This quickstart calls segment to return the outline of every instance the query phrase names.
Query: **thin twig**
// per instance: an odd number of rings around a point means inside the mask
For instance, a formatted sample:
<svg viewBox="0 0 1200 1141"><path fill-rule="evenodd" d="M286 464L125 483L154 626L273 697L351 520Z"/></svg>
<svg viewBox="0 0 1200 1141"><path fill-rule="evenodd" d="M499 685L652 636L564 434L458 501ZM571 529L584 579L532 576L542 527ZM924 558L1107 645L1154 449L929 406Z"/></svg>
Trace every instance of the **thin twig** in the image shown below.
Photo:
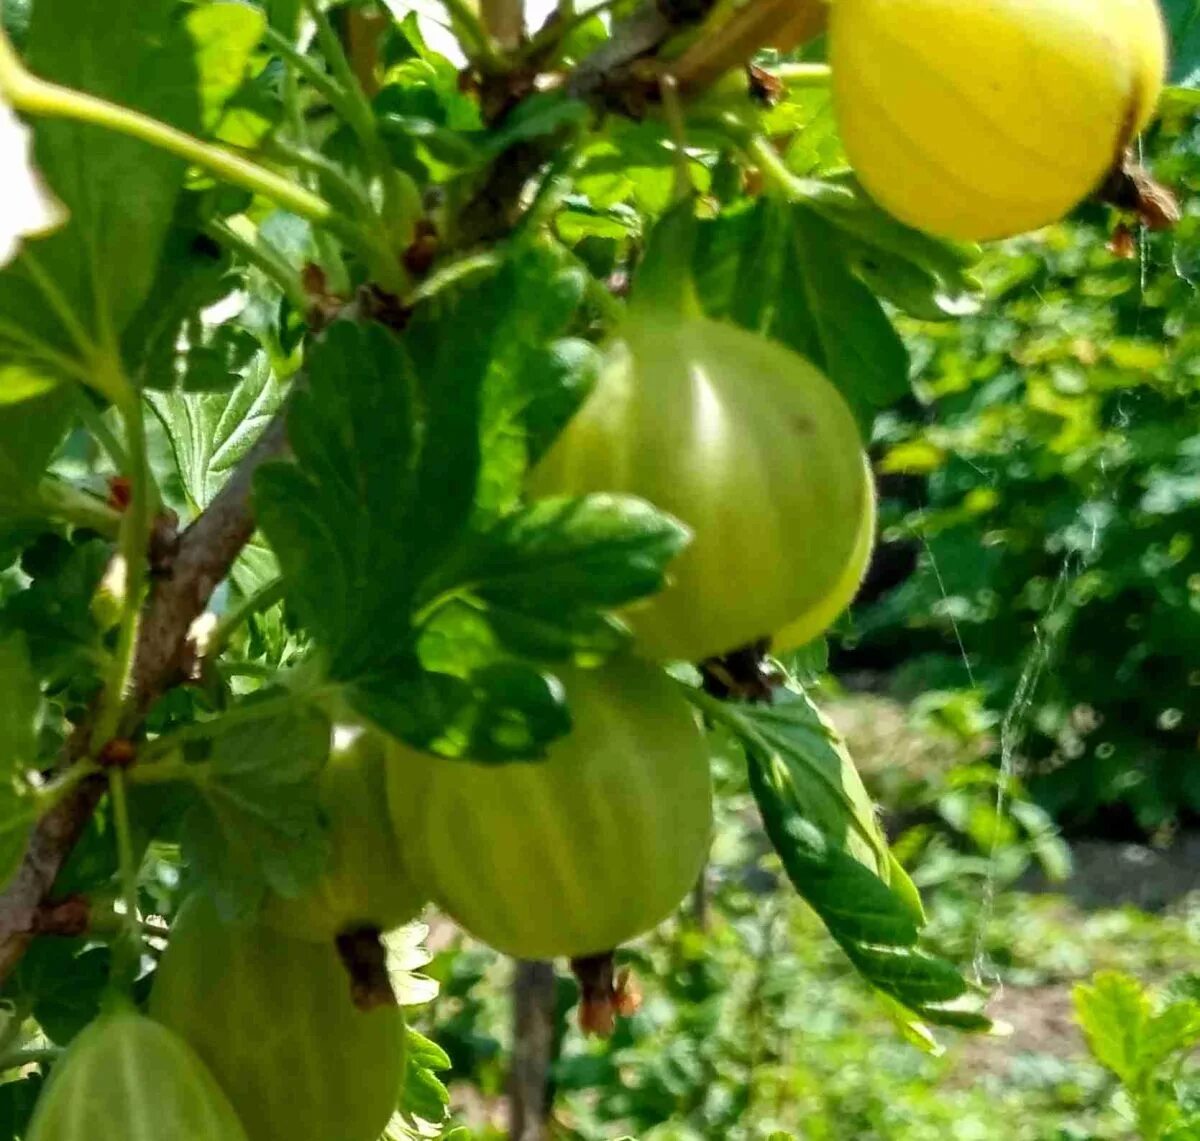
<svg viewBox="0 0 1200 1141"><path fill-rule="evenodd" d="M159 581L143 614L134 662L132 692L126 732L132 730L151 703L183 678L188 630L254 530L251 502L252 478L260 465L286 452L284 411L280 412L213 502L181 537L179 550L168 577ZM73 786L33 827L27 851L16 873L0 894L0 981L18 964L35 931L37 916L67 858L84 831L106 788L104 775L92 773ZM66 750L66 765L76 763L87 754L92 725L86 721L75 729Z"/></svg>

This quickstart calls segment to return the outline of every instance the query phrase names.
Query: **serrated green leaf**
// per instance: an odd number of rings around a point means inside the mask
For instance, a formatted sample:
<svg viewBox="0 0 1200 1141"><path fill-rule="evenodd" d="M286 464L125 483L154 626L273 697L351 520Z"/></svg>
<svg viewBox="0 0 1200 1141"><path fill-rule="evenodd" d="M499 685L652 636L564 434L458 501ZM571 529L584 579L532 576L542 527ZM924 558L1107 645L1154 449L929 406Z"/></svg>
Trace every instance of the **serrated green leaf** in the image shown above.
<svg viewBox="0 0 1200 1141"><path fill-rule="evenodd" d="M180 221L167 234L154 281L148 298L131 320L122 337L122 354L131 379L142 389L173 390L178 384L180 339L185 323L193 321L197 312L226 296L233 285L229 277L230 260L223 250L191 224Z"/></svg>
<svg viewBox="0 0 1200 1141"><path fill-rule="evenodd" d="M173 449L184 490L192 510L198 512L208 505L281 406L287 387L274 377L265 355L257 355L249 365L240 384L226 393L148 393L147 398L163 425Z"/></svg>
<svg viewBox="0 0 1200 1141"><path fill-rule="evenodd" d="M226 916L246 916L255 912L268 888L288 897L297 895L320 874L328 857L328 842L320 811L317 779L330 751L330 725L326 718L298 700L292 710L231 727L215 738L193 784L195 800L184 819L181 840L186 861L203 876Z"/></svg>
<svg viewBox="0 0 1200 1141"><path fill-rule="evenodd" d="M457 555L426 588L435 593L454 593L470 599L483 610L501 640L514 637L518 651L531 652L540 642L546 654L556 656L571 650L597 652L613 645L612 631L595 612L615 608L661 590L666 565L685 546L690 533L684 526L642 501L623 496L596 495L575 499L546 499L504 517L481 534L470 538Z"/></svg>
<svg viewBox="0 0 1200 1141"><path fill-rule="evenodd" d="M410 523L427 480L431 497L444 507L448 496L461 500L464 492L455 486L459 464L446 455L439 474L443 488L435 490L430 472L422 473L416 449L416 378L409 354L393 336L377 325L366 329L342 321L329 329L309 357L309 391L297 393L289 414L289 434L297 463L268 465L257 474L256 493L259 521L279 559L292 600L308 628L330 654L333 676L347 680L363 673L374 663L392 658L409 638L409 617L421 553L409 540L437 544L453 538L457 529L452 508L441 521L428 520L423 531ZM468 504L473 488L469 459L465 478ZM467 511L459 506L459 527Z"/></svg>
<svg viewBox="0 0 1200 1141"><path fill-rule="evenodd" d="M1192 89L1200 88L1200 2L1196 0L1162 0L1163 11L1167 20L1172 44L1170 55L1170 82L1179 87Z"/></svg>
<svg viewBox="0 0 1200 1141"><path fill-rule="evenodd" d="M585 395L595 375L598 357L579 342L557 342L578 310L584 296L585 276L577 263L543 244L527 245L511 258L487 292L502 305L494 327L482 393L481 424L481 467L477 511L487 517L516 505L528 463L546 446L546 432L559 429Z"/></svg>
<svg viewBox="0 0 1200 1141"><path fill-rule="evenodd" d="M108 982L110 956L107 948L89 948L84 940L52 936L35 939L5 988L5 995L20 1005L29 1005L47 1037L60 1046L65 1046L98 1013L101 995Z"/></svg>
<svg viewBox="0 0 1200 1141"><path fill-rule="evenodd" d="M869 796L839 735L805 694L784 689L772 704L734 706L727 724L758 752L776 758L786 769L789 793L806 821L815 826L823 840L846 852L886 882L890 869L887 846Z"/></svg>
<svg viewBox="0 0 1200 1141"><path fill-rule="evenodd" d="M13 360L57 382L65 371L53 359L53 353L87 364L87 349L79 337L93 345L107 345L120 332L149 292L183 178L185 162L155 147L98 127L44 118L36 124L36 159L45 179L70 212L69 224L52 236L26 245L22 257L0 275L0 345ZM36 74L146 112L192 132L200 122L191 43L168 5L119 0L101 5L81 5L72 0L40 0L34 10L28 43L29 64ZM80 336L66 322L74 319Z"/></svg>
<svg viewBox="0 0 1200 1141"><path fill-rule="evenodd" d="M36 675L53 687L70 683L75 691L86 693L91 679L96 675L103 653L101 634L93 616L91 602L112 555L108 543L96 538L74 545L55 535L46 535L24 553L22 567L33 580L28 588L14 595L0 613L0 632L16 630L23 632Z"/></svg>
<svg viewBox="0 0 1200 1141"><path fill-rule="evenodd" d="M211 132L216 126L226 103L238 89L247 75L251 54L260 42L267 23L266 14L259 8L236 2L222 2L218 1L190 10L185 18L185 25L194 42L198 84L202 107L202 122L205 130Z"/></svg>
<svg viewBox="0 0 1200 1141"><path fill-rule="evenodd" d="M823 369L857 413L867 429L876 409L890 405L909 390L909 368L906 348L873 293L851 273L834 228L812 213L798 207L791 216L791 241L784 254L783 277L793 289L797 307L781 312L776 334ZM799 313L801 296L805 313Z"/></svg>
<svg viewBox="0 0 1200 1141"><path fill-rule="evenodd" d="M772 706L747 706L706 702L702 705L742 742L749 765L750 786L759 807L768 836L797 892L809 903L865 980L908 1012L908 1024L915 1032L918 1021L982 1030L990 1024L979 1012L959 1004L968 990L955 966L917 947L923 914L912 883L902 872L895 889L887 883L897 866L887 849L868 797L837 737L803 695L789 694Z"/></svg>
<svg viewBox="0 0 1200 1141"><path fill-rule="evenodd" d="M408 1121L418 1120L435 1124L445 1120L449 1104L449 1092L437 1076L437 1072L451 1069L451 1059L438 1045L415 1030L407 1028L405 1070L397 1112Z"/></svg>
<svg viewBox="0 0 1200 1141"><path fill-rule="evenodd" d="M548 743L569 731L570 719L560 685L536 669L522 663L499 660L483 665L462 676L421 670L415 667L377 672L354 682L345 693L356 710L390 735L419 748L449 756L468 756L481 762L502 762L540 757Z"/></svg>
<svg viewBox="0 0 1200 1141"><path fill-rule="evenodd" d="M499 128L488 133L484 141L484 154L492 159L516 144L579 127L591 118L590 108L583 101L567 97L560 91L554 92L537 92L529 98L521 101L512 114L505 116Z"/></svg>
<svg viewBox="0 0 1200 1141"><path fill-rule="evenodd" d="M1095 1057L1128 1085L1138 1081L1140 1069L1139 1056L1146 1029L1152 1015L1149 999L1136 979L1117 971L1097 972L1090 984L1078 984L1073 992L1076 1015Z"/></svg>
<svg viewBox="0 0 1200 1141"><path fill-rule="evenodd" d="M30 510L29 497L43 475L52 455L64 436L71 416L68 395L65 391L52 391L40 397L11 405L0 403L0 518L18 518Z"/></svg>

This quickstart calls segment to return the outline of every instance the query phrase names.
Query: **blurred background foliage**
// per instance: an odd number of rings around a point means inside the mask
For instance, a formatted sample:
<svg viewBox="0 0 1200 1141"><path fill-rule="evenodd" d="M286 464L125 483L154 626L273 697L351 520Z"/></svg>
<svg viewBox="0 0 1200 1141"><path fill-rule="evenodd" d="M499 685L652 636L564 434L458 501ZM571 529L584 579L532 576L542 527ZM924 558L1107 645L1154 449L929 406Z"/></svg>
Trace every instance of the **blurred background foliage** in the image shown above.
<svg viewBox="0 0 1200 1141"><path fill-rule="evenodd" d="M1032 796L1066 828L1143 836L1200 814L1200 392L1200 126L1181 117L1145 141L1156 175L1179 190L1185 217L1175 232L1138 236L1131 257L1114 256L1108 226L1067 223L990 250L976 269L986 294L978 312L944 324L900 320L912 353L916 395L907 408L878 418L876 437L884 492L884 535L916 560L910 576L855 611L835 664L842 670L867 670L890 694L929 703L943 693L945 717L998 728L1014 702L1016 742ZM1038 684L1027 704L1019 689L1035 672Z"/></svg>

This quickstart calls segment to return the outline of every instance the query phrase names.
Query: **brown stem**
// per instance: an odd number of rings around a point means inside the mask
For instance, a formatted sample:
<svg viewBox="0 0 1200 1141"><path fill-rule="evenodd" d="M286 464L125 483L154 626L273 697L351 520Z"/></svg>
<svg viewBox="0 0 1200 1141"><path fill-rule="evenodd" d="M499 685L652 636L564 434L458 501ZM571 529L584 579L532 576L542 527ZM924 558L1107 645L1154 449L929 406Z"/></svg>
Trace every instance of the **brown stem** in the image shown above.
<svg viewBox="0 0 1200 1141"><path fill-rule="evenodd" d="M812 39L824 29L826 20L826 4L813 0L753 0L737 10L728 20L706 32L670 68L684 94L702 92L727 72L748 62L758 49L769 46L788 51Z"/></svg>
<svg viewBox="0 0 1200 1141"><path fill-rule="evenodd" d="M201 613L214 589L224 578L255 528L250 499L254 474L263 463L284 456L287 448L284 412L279 413L219 493L180 538L177 552L166 572L157 583L142 620L134 669L134 701L130 720L139 721L156 697L187 677L187 636L192 623Z"/></svg>
<svg viewBox="0 0 1200 1141"><path fill-rule="evenodd" d="M254 530L250 493L254 472L264 462L286 452L285 422L282 411L243 461L222 491L179 539L178 548L162 576L157 578L141 622L132 683L135 699L125 732L130 733L156 698L183 679L188 630ZM42 920L43 907L66 860L83 833L106 787L104 776L86 778L39 820L33 829L21 865L0 894L0 981L6 978L19 961ZM85 756L91 731L90 719L77 726L65 750L67 766Z"/></svg>
<svg viewBox="0 0 1200 1141"><path fill-rule="evenodd" d="M614 29L613 36L576 67L564 84L567 94L602 109L611 105L629 111L632 103L644 102L645 78L631 71L641 59L656 50L680 26L700 16L710 5L712 0L698 0L699 11L681 0L649 0ZM519 216L523 188L563 143L563 135L553 135L509 148L491 170L460 214L451 246L460 250L493 240L509 231Z"/></svg>
<svg viewBox="0 0 1200 1141"><path fill-rule="evenodd" d="M554 968L550 962L521 960L517 962L512 987L514 1021L512 1063L509 1088L510 1108L510 1141L548 1141L547 1124L552 1106L549 1088L549 1071L553 1061L556 984Z"/></svg>

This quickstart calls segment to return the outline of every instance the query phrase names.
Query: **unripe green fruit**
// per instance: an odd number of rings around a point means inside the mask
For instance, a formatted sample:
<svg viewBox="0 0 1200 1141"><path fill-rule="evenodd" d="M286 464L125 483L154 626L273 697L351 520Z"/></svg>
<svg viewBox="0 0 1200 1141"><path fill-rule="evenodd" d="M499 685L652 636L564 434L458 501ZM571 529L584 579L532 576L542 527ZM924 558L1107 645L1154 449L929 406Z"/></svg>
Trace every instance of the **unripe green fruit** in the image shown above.
<svg viewBox="0 0 1200 1141"><path fill-rule="evenodd" d="M331 849L329 864L320 879L300 897L293 899L271 896L263 913L264 922L286 935L316 941L328 941L347 931L363 927L387 932L414 917L424 901L403 865L387 810L383 748L376 737L361 731L345 744L336 746L321 776L321 802L328 820Z"/></svg>
<svg viewBox="0 0 1200 1141"><path fill-rule="evenodd" d="M687 703L663 672L633 660L620 660L594 671L560 670L573 723L572 732L552 745L546 760L490 765L436 758L397 747L389 758L389 800L401 842L436 902L469 932L501 951L524 958L578 957L608 951L664 920L693 885L707 853L711 823L711 792L706 747Z"/></svg>
<svg viewBox="0 0 1200 1141"><path fill-rule="evenodd" d="M346 973L333 945L291 939L260 925L236 925L223 922L209 897L197 895L187 900L175 922L153 984L150 1013L192 1046L225 1089L253 1141L377 1141L395 1108L403 1069L405 1030L401 1009L393 1005L362 1012L351 1001Z"/></svg>
<svg viewBox="0 0 1200 1141"><path fill-rule="evenodd" d="M25 1141L169 1141L246 1141L246 1134L232 1106L210 1071L187 1043L165 1027L130 1008L103 1013L75 1038L65 1055L58 1061L37 1103Z"/></svg>
<svg viewBox="0 0 1200 1141"><path fill-rule="evenodd" d="M670 586L627 616L642 649L650 657L699 661L774 635L775 649L790 649L820 635L852 600L869 558L874 527L874 491L855 419L839 392L813 365L784 346L743 329L696 316L654 324L644 315L628 324L622 341L614 345L594 391L533 473L531 487L536 494L623 492L643 497L692 527L692 543L669 567Z"/></svg>
<svg viewBox="0 0 1200 1141"><path fill-rule="evenodd" d="M1153 0L837 0L831 5L829 48L836 115L850 162L867 190L893 215L915 227L952 238L984 240L1027 231L1060 219L1096 188L1152 114L1163 82L1166 48L1162 18Z"/></svg>

